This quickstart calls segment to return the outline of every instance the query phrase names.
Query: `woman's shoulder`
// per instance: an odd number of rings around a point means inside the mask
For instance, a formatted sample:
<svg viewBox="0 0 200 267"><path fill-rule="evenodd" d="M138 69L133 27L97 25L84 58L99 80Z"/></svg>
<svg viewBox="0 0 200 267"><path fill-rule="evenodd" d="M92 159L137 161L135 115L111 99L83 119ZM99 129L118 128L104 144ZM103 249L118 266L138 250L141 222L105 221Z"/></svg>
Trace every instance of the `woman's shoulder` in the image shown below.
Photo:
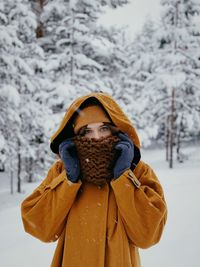
<svg viewBox="0 0 200 267"><path fill-rule="evenodd" d="M150 165L149 165L145 162L141 160L140 160L135 169L134 168L134 173L137 177L137 175L141 175L141 174L149 171L153 171Z"/></svg>
<svg viewBox="0 0 200 267"><path fill-rule="evenodd" d="M62 159L57 159L52 165L50 168L50 170L54 172L55 173L60 174L64 169L64 165L62 161L60 160Z"/></svg>

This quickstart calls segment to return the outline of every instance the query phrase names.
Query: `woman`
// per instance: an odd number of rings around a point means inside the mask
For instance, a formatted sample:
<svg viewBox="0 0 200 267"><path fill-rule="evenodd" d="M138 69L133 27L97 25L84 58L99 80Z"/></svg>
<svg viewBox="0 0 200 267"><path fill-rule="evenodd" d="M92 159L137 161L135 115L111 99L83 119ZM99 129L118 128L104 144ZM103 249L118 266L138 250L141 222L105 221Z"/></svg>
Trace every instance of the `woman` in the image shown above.
<svg viewBox="0 0 200 267"><path fill-rule="evenodd" d="M140 143L135 129L117 104L109 95L102 93L92 93L74 101L67 111L59 128L51 139L51 148L54 153L59 154L60 158L50 169L47 176L41 184L22 204L22 217L25 229L27 232L45 242L58 241L51 267L123 267L140 267L138 248L147 248L157 243L160 239L165 224L167 211L162 188L156 176L151 168L140 160Z"/></svg>

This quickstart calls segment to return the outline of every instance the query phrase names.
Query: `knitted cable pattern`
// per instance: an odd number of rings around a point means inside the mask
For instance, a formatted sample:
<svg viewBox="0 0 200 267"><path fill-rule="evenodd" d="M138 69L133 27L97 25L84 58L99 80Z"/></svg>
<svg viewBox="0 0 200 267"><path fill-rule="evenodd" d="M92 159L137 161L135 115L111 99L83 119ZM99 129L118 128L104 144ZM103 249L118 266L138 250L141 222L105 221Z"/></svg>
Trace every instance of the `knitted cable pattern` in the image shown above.
<svg viewBox="0 0 200 267"><path fill-rule="evenodd" d="M113 169L117 156L117 152L114 147L119 140L118 136L113 136L105 138L99 139L89 139L79 136L75 136L73 140L76 146L77 152L80 162L81 173L81 177L82 181L85 181L93 183L99 186L103 185L108 182L110 182L113 178Z"/></svg>

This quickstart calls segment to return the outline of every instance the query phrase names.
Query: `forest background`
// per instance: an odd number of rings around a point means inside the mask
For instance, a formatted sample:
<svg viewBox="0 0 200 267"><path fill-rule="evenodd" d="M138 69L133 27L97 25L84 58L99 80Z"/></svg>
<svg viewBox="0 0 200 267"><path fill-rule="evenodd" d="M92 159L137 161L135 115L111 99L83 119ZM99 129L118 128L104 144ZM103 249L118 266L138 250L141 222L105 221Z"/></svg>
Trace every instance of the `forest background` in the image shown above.
<svg viewBox="0 0 200 267"><path fill-rule="evenodd" d="M184 163L188 158L180 149L189 144L198 142L200 138L200 12L200 0L160 0L160 19L156 22L147 18L142 29L132 36L127 26L109 26L98 22L105 9L119 9L128 4L129 0L14 0L1 0L0 5L0 151L0 171L9 173L12 194L15 189L12 181L17 180L17 191L21 193L21 181L31 182L41 177L55 159L49 148L49 139L57 127L67 108L75 98L93 91L103 91L112 95L132 121L138 130L143 147L156 146L165 146L165 158L169 163L169 167L173 168L174 162Z"/></svg>

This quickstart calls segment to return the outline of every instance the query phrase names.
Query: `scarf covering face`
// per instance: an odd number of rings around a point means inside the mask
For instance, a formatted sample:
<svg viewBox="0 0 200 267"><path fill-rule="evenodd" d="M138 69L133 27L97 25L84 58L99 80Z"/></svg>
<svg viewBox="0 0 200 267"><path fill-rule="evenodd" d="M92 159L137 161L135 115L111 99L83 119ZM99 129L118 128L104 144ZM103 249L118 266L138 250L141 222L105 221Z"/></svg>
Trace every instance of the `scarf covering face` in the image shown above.
<svg viewBox="0 0 200 267"><path fill-rule="evenodd" d="M115 162L117 158L117 150L115 150L115 146L119 140L118 136L113 136L105 138L97 139L89 139L85 137L77 136L73 138L73 140L76 146L77 152L79 158L81 171L81 181L85 181L101 186L109 182L113 179L113 169Z"/></svg>

